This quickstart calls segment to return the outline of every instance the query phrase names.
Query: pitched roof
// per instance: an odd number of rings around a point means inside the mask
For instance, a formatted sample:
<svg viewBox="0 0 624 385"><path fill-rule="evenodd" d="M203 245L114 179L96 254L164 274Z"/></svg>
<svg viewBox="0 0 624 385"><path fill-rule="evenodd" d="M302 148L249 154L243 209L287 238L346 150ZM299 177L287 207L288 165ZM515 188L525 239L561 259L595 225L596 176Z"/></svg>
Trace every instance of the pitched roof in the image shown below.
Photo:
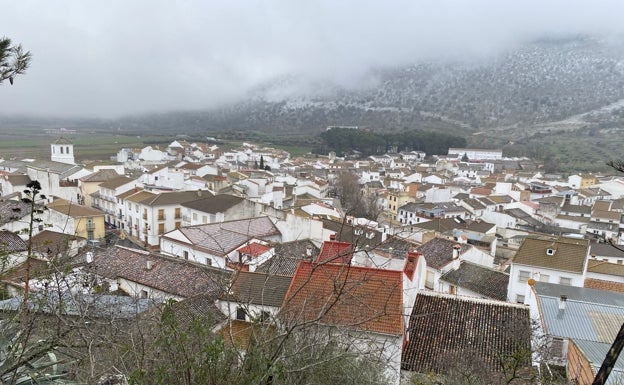
<svg viewBox="0 0 624 385"><path fill-rule="evenodd" d="M289 288L292 277L267 274L265 273L240 271L234 279L230 287L229 291L221 295L220 299L246 304L250 304L262 306L267 306L280 307Z"/></svg>
<svg viewBox="0 0 624 385"><path fill-rule="evenodd" d="M611 275L615 276L624 277L624 264L611 263L606 261L601 260L589 259L587 266L587 272L591 272L595 273Z"/></svg>
<svg viewBox="0 0 624 385"><path fill-rule="evenodd" d="M592 242L590 245L590 255L598 257L598 258L603 257L609 257L624 258L624 250L623 250L608 243L602 243Z"/></svg>
<svg viewBox="0 0 624 385"><path fill-rule="evenodd" d="M353 244L345 242L329 241L325 241L322 246L320 252L316 261L318 263L343 263L350 264L353 256L354 247Z"/></svg>
<svg viewBox="0 0 624 385"><path fill-rule="evenodd" d="M536 282L533 288L536 294L544 328L546 334L564 338L579 339L611 343L615 338L624 320L624 294L607 291L541 282ZM560 309L559 302L562 295L566 296L565 309Z"/></svg>
<svg viewBox="0 0 624 385"><path fill-rule="evenodd" d="M185 207L207 213L215 214L216 213L223 212L245 200L244 198L236 196L225 194L214 195L210 194L211 196L183 203L181 205Z"/></svg>
<svg viewBox="0 0 624 385"><path fill-rule="evenodd" d="M184 227L166 233L161 237L178 241L180 240L176 237L175 239L168 235L177 232L181 233L193 246L208 251L214 255L223 256L234 250L250 240L256 238L261 239L281 234L270 219L267 217L252 218L225 222Z"/></svg>
<svg viewBox="0 0 624 385"><path fill-rule="evenodd" d="M101 189L102 188L111 189L115 189L128 183L135 181L135 179L124 176L117 176L106 181L99 185Z"/></svg>
<svg viewBox="0 0 624 385"><path fill-rule="evenodd" d="M271 247L257 242L254 242L247 244L239 248L238 249L239 252L245 254L255 257L259 256L267 252L273 248Z"/></svg>
<svg viewBox="0 0 624 385"><path fill-rule="evenodd" d="M256 268L256 272L263 272L271 274L293 276L296 270L299 261L303 259L308 259L313 260L319 253L319 248L308 239L283 243L278 243L274 245L274 256Z"/></svg>
<svg viewBox="0 0 624 385"><path fill-rule="evenodd" d="M71 246L71 240L82 239L82 238L72 235L46 230L45 230L33 236L31 240L33 250L45 255L53 256L54 257L60 254L64 254L69 251L69 247Z"/></svg>
<svg viewBox="0 0 624 385"><path fill-rule="evenodd" d="M539 267L576 273L583 273L586 259L588 254L589 244L589 240L561 237L544 237L527 237L518 250L513 258L513 263L516 264ZM554 251L553 255L548 254L549 249Z"/></svg>
<svg viewBox="0 0 624 385"><path fill-rule="evenodd" d="M186 261L118 246L115 246L102 253L96 255L93 261L84 268L88 271L112 279L121 278L147 286L175 296L190 297L200 294L204 294L217 296L229 283L232 272ZM148 268L148 261L151 261L151 268Z"/></svg>
<svg viewBox="0 0 624 385"><path fill-rule="evenodd" d="M97 209L85 206L70 202L61 198L57 198L52 202L47 205L48 209L53 210L68 216L73 217L86 217L103 216L105 213Z"/></svg>
<svg viewBox="0 0 624 385"><path fill-rule="evenodd" d="M598 372L602 363L609 352L612 344L610 343L602 343L593 341L581 340L574 340L573 342L580 351L592 368L592 378L585 381L589 381L593 380L593 376ZM620 355L613 367L604 385L616 385L624 383L624 355ZM583 378L576 379L572 378L571 380L582 380L578 383L583 383Z"/></svg>
<svg viewBox="0 0 624 385"><path fill-rule="evenodd" d="M519 349L530 351L531 324L528 307L509 303L424 292L418 292L408 327L409 340L404 349L402 357L402 369L422 373L445 373L451 366L449 361L467 357L474 361L480 361L493 371L500 372L501 368L499 362L500 354L510 354ZM527 367L531 363L526 361Z"/></svg>
<svg viewBox="0 0 624 385"><path fill-rule="evenodd" d="M507 288L509 280L509 274L497 270L488 268L466 261L462 261L459 268L455 270L451 270L442 276L440 279L456 286L465 288L490 299L505 301L507 297Z"/></svg>
<svg viewBox="0 0 624 385"><path fill-rule="evenodd" d="M458 244L457 242L443 238L435 238L416 248L416 250L424 256L428 266L438 269L442 268L452 261L453 258L454 246ZM460 249L459 251L460 255L473 247L466 244L460 244Z"/></svg>
<svg viewBox="0 0 624 385"><path fill-rule="evenodd" d="M10 174L5 176L6 179L14 186L25 186L32 181L28 175L20 174Z"/></svg>
<svg viewBox="0 0 624 385"><path fill-rule="evenodd" d="M80 181L85 182L104 182L120 176L115 170L111 169L102 169L81 178L80 177Z"/></svg>
<svg viewBox="0 0 624 385"><path fill-rule="evenodd" d="M22 218L30 214L31 210L30 204L24 202L13 200L9 200L5 201L0 201L0 226L5 224Z"/></svg>
<svg viewBox="0 0 624 385"><path fill-rule="evenodd" d="M148 206L152 206L173 205L180 204L200 199L202 198L202 194L210 194L209 192L195 191L177 191L175 192L169 192L157 194L142 200L141 203Z"/></svg>
<svg viewBox="0 0 624 385"><path fill-rule="evenodd" d="M120 194L116 197L127 200L128 202L139 203L156 195L156 194L146 191L139 189L133 189L135 190L130 190L125 193Z"/></svg>
<svg viewBox="0 0 624 385"><path fill-rule="evenodd" d="M468 219L468 221L458 218L437 218L430 221L413 224L412 226L427 230L437 231L441 233L446 233L456 229L468 230L474 232L485 233L491 230L496 225L482 220L473 221Z"/></svg>
<svg viewBox="0 0 624 385"><path fill-rule="evenodd" d="M27 250L27 243L16 234L10 231L0 231L0 247L2 250L3 254L14 252L18 252Z"/></svg>
<svg viewBox="0 0 624 385"><path fill-rule="evenodd" d="M308 261L301 261L296 271L279 315L284 322L317 322L321 324L350 328L383 334L402 335L403 331L402 300L402 272L398 271L352 266L340 264L314 264Z"/></svg>

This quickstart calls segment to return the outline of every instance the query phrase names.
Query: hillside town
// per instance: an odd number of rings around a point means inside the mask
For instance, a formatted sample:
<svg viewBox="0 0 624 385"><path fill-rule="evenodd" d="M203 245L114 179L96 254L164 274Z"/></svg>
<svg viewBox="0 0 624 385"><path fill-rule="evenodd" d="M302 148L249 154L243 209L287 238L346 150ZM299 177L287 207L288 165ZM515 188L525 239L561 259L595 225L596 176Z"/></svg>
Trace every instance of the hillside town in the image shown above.
<svg viewBox="0 0 624 385"><path fill-rule="evenodd" d="M504 158L502 149L450 148L447 155L433 156L421 151L401 152L363 158L354 155L292 158L286 151L244 143L238 148L223 150L218 145L175 140L165 147L121 148L108 162L81 164L76 161L74 144L63 136L50 143L50 159L13 159L0 161L0 235L4 249L2 311L16 311L28 293L42 295L49 289L42 267L62 258L72 265L66 274L74 274L82 284L66 289L86 296L141 301L127 317L138 317L167 301L186 304L215 321L214 331L244 352L259 324L296 331L295 325L312 325L340 344L357 347L359 354L380 359L389 384L411 384L420 376L449 373L466 356L508 383L524 383L541 371L561 370L569 382L591 383L624 320L624 175L577 174L567 175L548 173L533 158ZM612 370L613 381L624 381L624 363ZM514 357L513 369L500 357Z"/></svg>

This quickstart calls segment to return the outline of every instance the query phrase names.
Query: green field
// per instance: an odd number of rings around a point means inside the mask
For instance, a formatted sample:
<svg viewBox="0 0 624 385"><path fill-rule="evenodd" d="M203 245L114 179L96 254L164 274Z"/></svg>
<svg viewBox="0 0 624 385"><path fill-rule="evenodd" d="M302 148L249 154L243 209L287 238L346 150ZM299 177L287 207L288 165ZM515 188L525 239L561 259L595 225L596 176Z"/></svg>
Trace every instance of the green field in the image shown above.
<svg viewBox="0 0 624 385"><path fill-rule="evenodd" d="M132 135L114 132L79 130L75 133L53 134L47 133L43 128L24 127L0 128L0 159L23 159L27 158L44 159L50 159L50 144L62 136L72 141L74 145L74 154L77 162L105 161L116 155L121 148L142 148L149 145L163 148L176 139L175 134L169 135L162 134L158 135ZM293 145L289 143L282 146L278 144L261 140L251 140L247 138L222 138L219 145L222 150L226 150L240 146L244 141L283 149L290 152L292 156L300 156L312 150L313 146ZM196 140L187 139L192 142Z"/></svg>
<svg viewBox="0 0 624 385"><path fill-rule="evenodd" d="M77 161L106 160L115 155L120 149L125 147L142 148L149 145L170 143L174 138L173 136L146 136L126 135L118 133L110 133L94 131L79 130L75 133L68 133L60 134L56 133L48 134L42 128L23 127L0 129L0 158L7 159L21 159L25 158L50 159L50 144L62 136L72 141L74 145L74 153Z"/></svg>

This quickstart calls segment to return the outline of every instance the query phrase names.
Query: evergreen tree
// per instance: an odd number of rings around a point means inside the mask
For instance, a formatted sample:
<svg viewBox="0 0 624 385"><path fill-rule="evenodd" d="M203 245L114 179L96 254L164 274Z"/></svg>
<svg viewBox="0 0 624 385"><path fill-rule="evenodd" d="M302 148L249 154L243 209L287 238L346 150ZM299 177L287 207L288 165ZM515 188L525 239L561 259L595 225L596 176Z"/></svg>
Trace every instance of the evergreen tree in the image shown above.
<svg viewBox="0 0 624 385"><path fill-rule="evenodd" d="M9 80L10 84L13 84L15 76L18 75L24 74L26 70L30 65L31 55L29 51L24 51L21 45L13 45L10 39L3 36L0 40L0 85L5 80Z"/></svg>

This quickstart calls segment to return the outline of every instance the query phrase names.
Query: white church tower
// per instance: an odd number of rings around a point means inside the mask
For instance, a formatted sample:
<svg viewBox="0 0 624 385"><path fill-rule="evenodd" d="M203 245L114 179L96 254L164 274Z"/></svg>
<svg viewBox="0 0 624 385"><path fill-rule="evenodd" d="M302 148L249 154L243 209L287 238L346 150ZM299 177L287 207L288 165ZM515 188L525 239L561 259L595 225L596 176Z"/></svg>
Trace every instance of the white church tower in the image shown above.
<svg viewBox="0 0 624 385"><path fill-rule="evenodd" d="M51 144L51 161L59 162L67 164L75 164L74 158L73 145L68 139L62 137L57 140Z"/></svg>

